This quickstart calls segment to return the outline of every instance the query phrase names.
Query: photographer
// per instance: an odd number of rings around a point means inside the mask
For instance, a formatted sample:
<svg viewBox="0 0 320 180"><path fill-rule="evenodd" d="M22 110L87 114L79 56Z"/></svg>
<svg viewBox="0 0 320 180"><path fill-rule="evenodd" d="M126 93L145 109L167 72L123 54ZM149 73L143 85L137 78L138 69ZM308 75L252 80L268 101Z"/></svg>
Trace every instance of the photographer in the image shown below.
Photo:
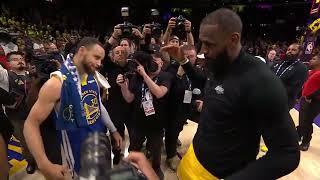
<svg viewBox="0 0 320 180"><path fill-rule="evenodd" d="M118 74L124 74L129 73L128 64L128 54L125 48L120 46L117 46L112 50L111 57L105 59L103 70L109 82L111 87L108 91L106 103L105 104L109 111L110 116L112 119L112 121L123 139L125 138L125 123L129 131L131 125L129 125L131 118L131 105L126 102L122 96L120 87L117 85L116 81ZM113 148L114 158L113 163L118 164L120 160L123 155L120 148ZM111 142L114 144L114 141Z"/></svg>
<svg viewBox="0 0 320 180"><path fill-rule="evenodd" d="M129 103L133 102L133 125L130 140L130 145L129 150L136 151L141 151L142 145L146 138L150 144L152 160L152 166L162 180L163 174L160 167L161 161L162 130L165 124L164 120L167 116L166 108L168 101L168 94L171 84L171 78L170 74L161 71L163 63L161 58L154 58L149 54L142 52L136 52L133 59L135 59L138 64L136 69L137 75L133 76L130 81L121 74L118 75L117 80L118 85L121 87L122 94L125 100Z"/></svg>
<svg viewBox="0 0 320 180"><path fill-rule="evenodd" d="M179 30L184 32L185 33L186 33L187 40L187 44L192 45L194 45L194 39L192 33L192 28L191 23L190 21L185 19L181 16L180 16L177 18L173 17L169 20L167 28L165 33L163 37L164 44L167 45L169 44L170 38L173 35L174 35L178 36L178 34L173 34L173 32L175 29L179 28L183 28L182 30L180 29ZM177 21L183 21L184 22L178 22L180 23L178 26Z"/></svg>

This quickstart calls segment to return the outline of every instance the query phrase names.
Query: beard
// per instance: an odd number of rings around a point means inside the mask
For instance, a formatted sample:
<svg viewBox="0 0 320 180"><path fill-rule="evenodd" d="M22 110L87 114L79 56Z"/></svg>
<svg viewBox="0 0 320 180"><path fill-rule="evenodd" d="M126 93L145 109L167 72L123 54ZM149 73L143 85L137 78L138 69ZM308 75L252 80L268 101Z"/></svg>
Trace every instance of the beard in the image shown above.
<svg viewBox="0 0 320 180"><path fill-rule="evenodd" d="M206 56L206 65L208 68L209 72L211 72L216 76L220 77L226 74L231 65L231 59L228 54L226 48L224 48L224 50L220 53L218 54L216 58L207 58Z"/></svg>
<svg viewBox="0 0 320 180"><path fill-rule="evenodd" d="M283 60L288 61L294 61L298 59L298 54L290 55L286 54L285 57L285 59Z"/></svg>
<svg viewBox="0 0 320 180"><path fill-rule="evenodd" d="M94 74L95 73L96 69L91 68L91 67L88 63L84 63L83 66L84 69L87 74Z"/></svg>
<svg viewBox="0 0 320 180"><path fill-rule="evenodd" d="M83 62L82 67L83 65L84 71L88 74L94 74L96 70L96 69L91 67L88 58L87 60L87 56L85 56L82 62Z"/></svg>

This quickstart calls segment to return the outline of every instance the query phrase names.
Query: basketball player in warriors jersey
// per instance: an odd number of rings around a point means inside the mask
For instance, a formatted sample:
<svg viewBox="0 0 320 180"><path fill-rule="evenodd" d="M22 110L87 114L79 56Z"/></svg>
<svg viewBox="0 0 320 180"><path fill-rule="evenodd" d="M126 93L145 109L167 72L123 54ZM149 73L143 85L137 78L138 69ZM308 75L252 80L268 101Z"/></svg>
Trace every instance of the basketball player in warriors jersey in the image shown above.
<svg viewBox="0 0 320 180"><path fill-rule="evenodd" d="M38 99L31 111L26 121L24 132L27 144L36 161L39 168L43 175L48 179L63 179L70 172L72 177L76 178L80 170L80 150L81 144L87 137L89 133L96 132L106 133L108 128L116 142L116 146L120 149L122 141L121 137L111 121L107 111L101 103L100 94L100 88L95 73L100 66L101 62L105 55L105 52L101 44L96 39L87 37L82 39L79 43L75 55L67 58L66 63L62 65L60 71L55 73L43 86L39 93ZM49 119L55 121L57 132L57 138L60 140L62 156L66 166L55 164L49 161L45 153L42 139L40 134L39 127L49 115L53 117Z"/></svg>

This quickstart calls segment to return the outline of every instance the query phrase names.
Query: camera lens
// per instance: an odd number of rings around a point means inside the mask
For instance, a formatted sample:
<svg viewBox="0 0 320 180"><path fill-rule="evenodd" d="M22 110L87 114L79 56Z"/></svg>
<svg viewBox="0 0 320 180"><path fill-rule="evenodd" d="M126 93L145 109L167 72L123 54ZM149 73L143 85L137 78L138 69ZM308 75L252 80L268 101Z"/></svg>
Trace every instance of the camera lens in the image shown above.
<svg viewBox="0 0 320 180"><path fill-rule="evenodd" d="M106 171L107 170L111 169L111 153L110 149L111 149L108 137L103 133L99 133L97 132L95 133L89 134L88 138L82 143L81 150L81 166L80 175L81 177L100 176L104 176Z"/></svg>

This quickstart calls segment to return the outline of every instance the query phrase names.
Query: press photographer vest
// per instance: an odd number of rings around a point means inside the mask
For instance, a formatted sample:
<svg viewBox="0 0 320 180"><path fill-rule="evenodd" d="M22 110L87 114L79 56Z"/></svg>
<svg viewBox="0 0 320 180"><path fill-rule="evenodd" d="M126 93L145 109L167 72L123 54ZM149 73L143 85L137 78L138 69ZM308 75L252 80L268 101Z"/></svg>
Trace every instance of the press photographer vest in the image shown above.
<svg viewBox="0 0 320 180"><path fill-rule="evenodd" d="M89 133L96 132L106 132L106 128L101 118L100 95L98 82L92 74L83 79L81 83L81 98L82 102L78 102L79 104L82 103L86 121L85 125L79 124L79 120L74 118L78 117L74 114L79 114L82 112L77 112L73 107L74 101L77 101L73 98L76 92L72 91L68 87L70 83L74 83L69 71L64 65L60 70L61 74L60 79L64 81L62 87L60 101L59 105L55 107L55 115L56 127L59 132L58 137L60 141L62 149L62 157L66 157L65 158L70 169L74 170L78 174L80 170L80 158L81 143L88 137ZM59 76L59 73L52 73Z"/></svg>

